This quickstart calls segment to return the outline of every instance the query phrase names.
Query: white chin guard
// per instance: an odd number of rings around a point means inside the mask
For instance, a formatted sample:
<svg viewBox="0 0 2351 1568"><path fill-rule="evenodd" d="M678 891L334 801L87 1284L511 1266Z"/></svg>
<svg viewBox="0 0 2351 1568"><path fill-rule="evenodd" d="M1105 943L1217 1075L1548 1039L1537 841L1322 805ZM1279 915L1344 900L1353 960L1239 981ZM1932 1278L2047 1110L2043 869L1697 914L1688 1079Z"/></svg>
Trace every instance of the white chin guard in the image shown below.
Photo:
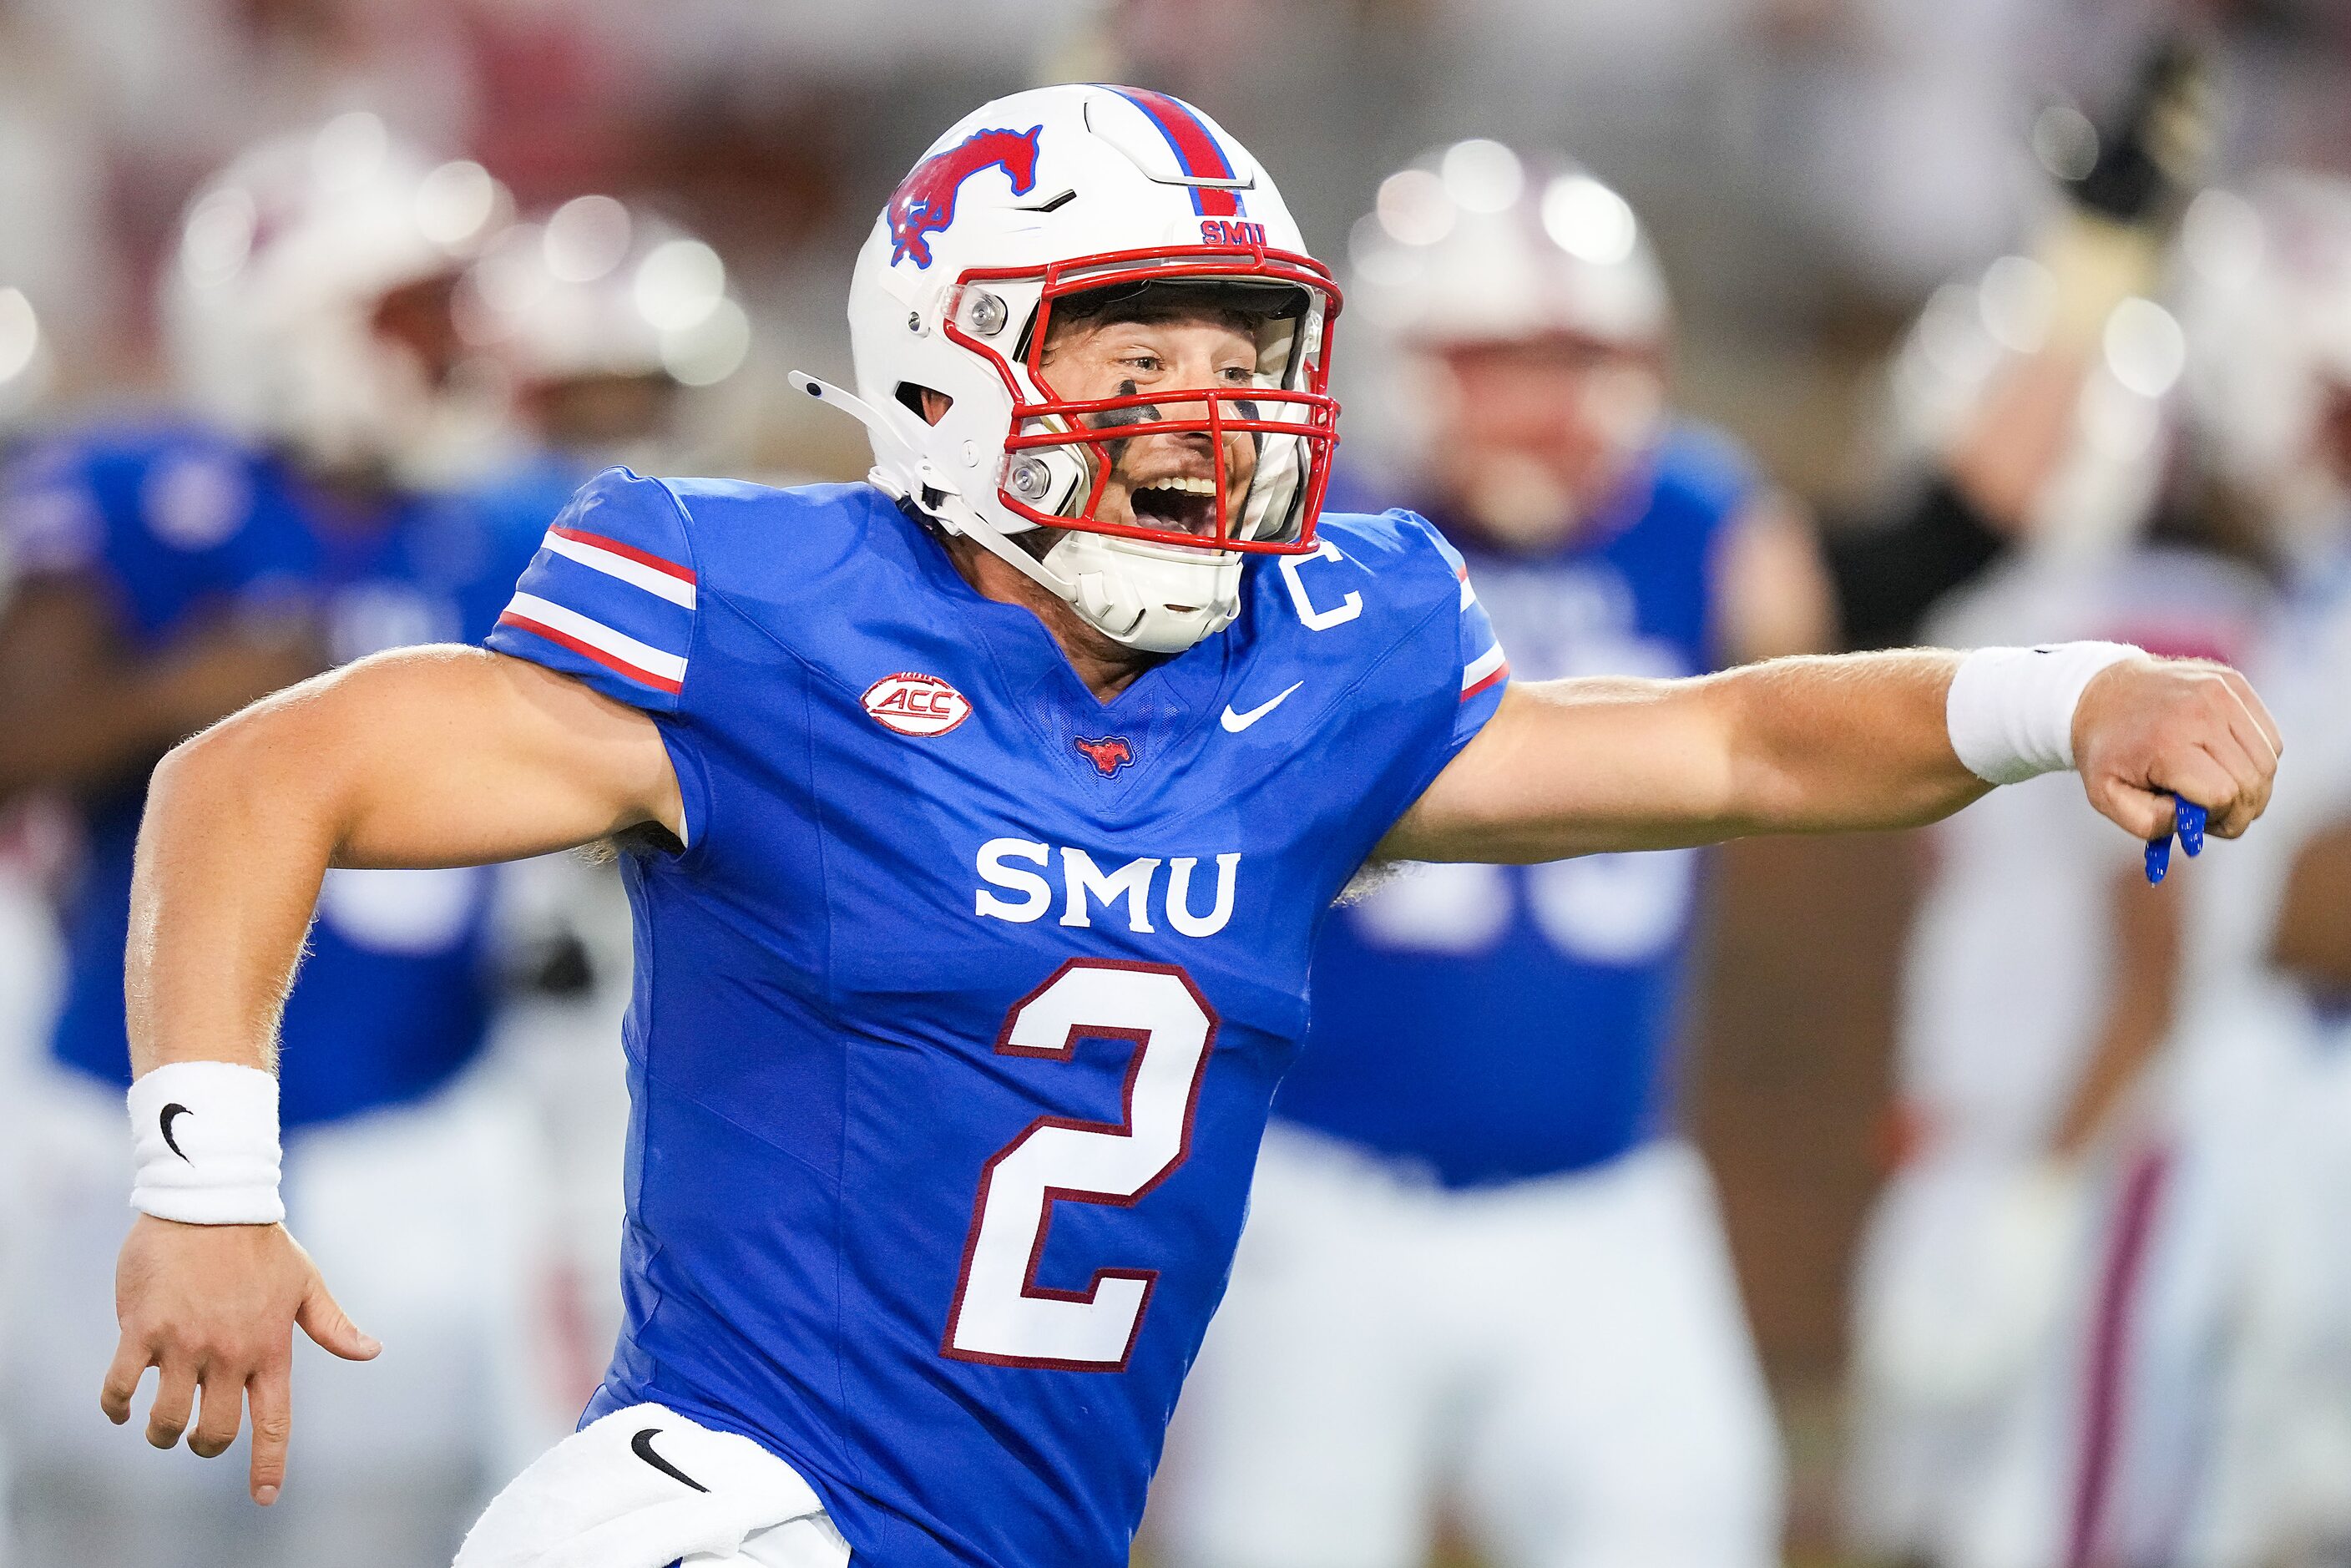
<svg viewBox="0 0 2351 1568"><path fill-rule="evenodd" d="M1241 553L1157 544L1072 529L1059 530L1062 537L1040 559L1019 547L1006 531L978 514L935 465L914 454L893 426L872 406L841 389L793 371L790 384L858 419L873 434L877 454L888 456L870 472L869 482L896 500L919 496L918 507L950 532L968 538L1068 603L1091 625L1123 646L1157 653L1179 653L1228 625L1239 612Z"/></svg>
<svg viewBox="0 0 2351 1568"><path fill-rule="evenodd" d="M1060 582L1047 584L1064 596L1083 620L1122 645L1156 653L1178 653L1228 626L1238 612L1242 559L1238 552L1196 550L1070 529L1044 556L1040 564Z"/></svg>

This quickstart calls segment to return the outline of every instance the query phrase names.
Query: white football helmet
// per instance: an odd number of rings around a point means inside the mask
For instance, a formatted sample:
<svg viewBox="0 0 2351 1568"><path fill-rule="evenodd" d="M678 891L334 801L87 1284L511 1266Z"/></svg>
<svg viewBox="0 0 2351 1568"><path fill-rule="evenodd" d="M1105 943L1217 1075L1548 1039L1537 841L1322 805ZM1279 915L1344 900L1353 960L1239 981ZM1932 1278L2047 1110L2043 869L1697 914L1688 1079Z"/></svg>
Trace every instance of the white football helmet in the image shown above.
<svg viewBox="0 0 2351 1568"><path fill-rule="evenodd" d="M2188 343L2187 391L2197 451L2216 475L2260 505L2274 542L2292 559L2324 549L2351 524L2351 486L2325 439L2330 406L2351 398L2351 182L2314 172L2278 170L2255 177L2241 193L2215 189L2197 198L2182 228L2182 251L2187 272L2181 306Z"/></svg>
<svg viewBox="0 0 2351 1568"><path fill-rule="evenodd" d="M467 274L456 299L458 328L470 344L495 358L511 384L523 394L606 380L647 380L677 390L714 387L739 370L751 344L750 317L729 293L726 267L712 246L661 216L631 208L607 194L575 197L540 217L508 226L491 240ZM658 454L677 444L674 414L616 443L610 437L543 427L539 434L559 444L592 444L600 466L622 462L649 473L665 463Z"/></svg>
<svg viewBox="0 0 2351 1568"><path fill-rule="evenodd" d="M935 141L882 212L856 265L848 308L859 395L798 375L793 383L865 423L876 455L872 482L953 532L966 535L1072 605L1083 619L1123 645L1177 653L1228 625L1238 612L1244 557L1311 551L1335 434L1337 405L1326 393L1330 335L1341 299L1328 269L1311 258L1273 182L1245 149L1197 110L1155 91L1074 84L1023 92L987 104ZM1201 292L1255 324L1259 365L1254 385L1073 401L1057 394L1040 371L1052 310L1073 298L1111 290ZM1123 439L1155 434L1249 434L1258 448L1251 479L1237 496L1220 463L1208 532L1102 519L1096 515ZM935 425L921 414L920 388L953 400ZM1059 531L1052 547L1034 553L1013 538L1044 527Z"/></svg>
<svg viewBox="0 0 2351 1568"><path fill-rule="evenodd" d="M1351 238L1349 293L1363 324L1413 346L1516 341L1557 335L1628 349L1661 349L1671 327L1667 283L1642 225L1625 199L1580 167L1558 157L1522 158L1502 143L1478 138L1432 152L1382 182L1374 211L1360 221Z"/></svg>
<svg viewBox="0 0 2351 1568"><path fill-rule="evenodd" d="M246 437L283 446L320 470L381 470L400 483L426 486L456 482L486 463L504 439L503 404L496 390L439 376L415 351L378 328L377 313L389 297L407 287L456 275L508 214L507 193L478 164L461 161L432 165L392 140L377 116L352 111L312 132L274 139L252 148L199 189L184 212L176 255L162 280L162 309L169 350L183 392L198 413Z"/></svg>
<svg viewBox="0 0 2351 1568"><path fill-rule="evenodd" d="M1458 497L1496 536L1534 541L1552 537L1604 496L1657 439L1665 420L1665 359L1673 319L1665 277L1635 212L1623 197L1573 162L1552 153L1524 157L1494 140L1473 139L1432 151L1381 183L1376 205L1352 230L1347 292L1376 380L1361 387L1381 461L1396 482L1425 485L1452 466L1451 483L1472 492ZM1577 385L1575 414L1597 444L1593 483L1564 485L1551 462L1509 450L1472 453L1478 412L1463 404L1445 356L1449 350L1562 341L1601 350Z"/></svg>
<svg viewBox="0 0 2351 1568"><path fill-rule="evenodd" d="M748 317L730 294L726 265L709 245L659 215L632 209L610 195L576 196L543 216L511 225L496 235L468 272L459 298L460 326L471 341L496 350L523 382L607 375L664 375L689 387L713 384L738 370L749 345Z"/></svg>

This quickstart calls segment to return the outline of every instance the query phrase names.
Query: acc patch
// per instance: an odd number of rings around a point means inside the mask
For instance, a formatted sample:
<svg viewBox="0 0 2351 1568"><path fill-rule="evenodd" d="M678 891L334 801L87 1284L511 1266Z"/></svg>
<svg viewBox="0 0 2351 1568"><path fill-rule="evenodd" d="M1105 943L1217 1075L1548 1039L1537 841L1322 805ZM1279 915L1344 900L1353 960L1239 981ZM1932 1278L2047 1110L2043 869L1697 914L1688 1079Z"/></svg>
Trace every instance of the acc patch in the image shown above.
<svg viewBox="0 0 2351 1568"><path fill-rule="evenodd" d="M945 734L960 725L973 712L970 701L946 680L925 674L900 671L876 682L862 695L862 707L879 723L898 734L926 738Z"/></svg>

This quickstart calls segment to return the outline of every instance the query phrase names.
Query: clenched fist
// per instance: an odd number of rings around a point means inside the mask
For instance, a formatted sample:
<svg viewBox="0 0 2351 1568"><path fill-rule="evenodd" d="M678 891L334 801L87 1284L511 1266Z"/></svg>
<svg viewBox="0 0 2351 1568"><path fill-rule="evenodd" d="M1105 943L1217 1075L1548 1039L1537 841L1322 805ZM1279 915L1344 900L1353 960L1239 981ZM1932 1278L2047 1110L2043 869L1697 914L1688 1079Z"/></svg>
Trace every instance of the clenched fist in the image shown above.
<svg viewBox="0 0 2351 1568"><path fill-rule="evenodd" d="M2116 663L2096 674L2085 688L2074 713L2073 737L2076 768L2091 802L2099 811L2142 840L2163 837L2174 827L2174 794L2209 810L2208 831L2224 839L2238 837L2262 813L2270 799L2283 743L2276 725L2248 682L2236 670L2210 662L2138 657Z"/></svg>

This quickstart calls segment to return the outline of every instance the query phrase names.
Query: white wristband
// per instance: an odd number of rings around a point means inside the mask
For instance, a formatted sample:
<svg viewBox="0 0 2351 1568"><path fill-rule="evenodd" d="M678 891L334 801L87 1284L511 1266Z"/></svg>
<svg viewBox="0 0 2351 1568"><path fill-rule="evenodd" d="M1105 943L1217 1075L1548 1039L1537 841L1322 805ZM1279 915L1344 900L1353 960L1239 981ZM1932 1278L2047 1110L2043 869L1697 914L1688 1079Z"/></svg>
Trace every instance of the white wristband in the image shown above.
<svg viewBox="0 0 2351 1568"><path fill-rule="evenodd" d="M277 1082L273 1074L255 1068L214 1061L188 1061L158 1066L134 1082L127 1095L134 1142L135 1177L131 1207L153 1217L191 1224L272 1224L285 1218L279 1193L280 1157Z"/></svg>
<svg viewBox="0 0 2351 1568"><path fill-rule="evenodd" d="M1981 648L1967 655L1955 674L1947 700L1947 724L1953 750L1971 772L1989 782L2001 786L2074 767L2072 735L2075 708L2090 680L2110 665L2141 654L2136 646L2103 642L2075 642L2032 648Z"/></svg>

